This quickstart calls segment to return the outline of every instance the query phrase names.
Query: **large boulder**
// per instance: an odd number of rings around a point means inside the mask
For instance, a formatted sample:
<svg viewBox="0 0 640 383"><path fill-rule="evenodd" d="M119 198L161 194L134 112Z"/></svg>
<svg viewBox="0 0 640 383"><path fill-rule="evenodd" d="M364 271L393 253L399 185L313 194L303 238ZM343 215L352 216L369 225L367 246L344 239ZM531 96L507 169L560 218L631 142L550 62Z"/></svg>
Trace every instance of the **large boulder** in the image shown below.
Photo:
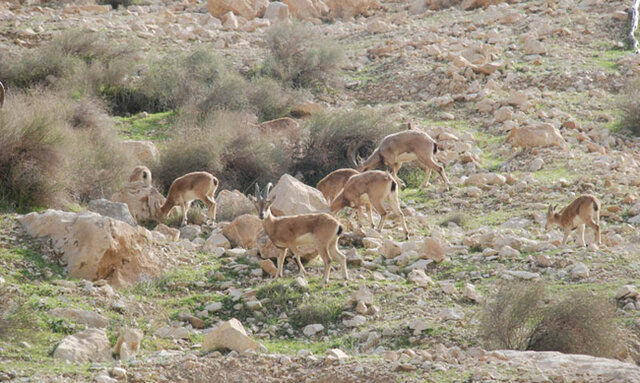
<svg viewBox="0 0 640 383"><path fill-rule="evenodd" d="M48 315L54 318L66 319L86 326L90 328L106 328L109 322L108 318L92 311L70 308L55 308L46 313Z"/></svg>
<svg viewBox="0 0 640 383"><path fill-rule="evenodd" d="M76 213L59 211L50 209L42 213L31 213L18 218L27 233L33 237L49 239L55 251L61 255L61 259L70 277L91 280L106 279L113 287L130 286L143 277L158 275L166 267L156 254L162 254L153 247L152 233L140 226L133 227L123 222L91 212Z"/></svg>
<svg viewBox="0 0 640 383"><path fill-rule="evenodd" d="M222 233L230 242L232 247L241 247L247 249L255 248L257 240L263 229L261 220L255 215L244 214L234 219L233 222L222 229Z"/></svg>
<svg viewBox="0 0 640 383"><path fill-rule="evenodd" d="M125 203L128 207L131 214L137 222L155 220L160 208L165 203L165 198L153 187L142 181L128 182L119 192L113 194L110 199L112 201Z"/></svg>
<svg viewBox="0 0 640 383"><path fill-rule="evenodd" d="M53 358L74 362L106 362L111 360L111 351L109 342L105 330L91 328L66 337L61 342L56 348L53 354Z"/></svg>
<svg viewBox="0 0 640 383"><path fill-rule="evenodd" d="M228 191L230 190L222 190L218 195L216 199L217 206L216 207L216 221L231 221L235 218L244 214L254 213L257 210L251 200L238 190Z"/></svg>
<svg viewBox="0 0 640 383"><path fill-rule="evenodd" d="M240 321L234 318L231 319L231 320L224 322L218 326L212 331L206 334L201 348L205 351L221 348L226 348L241 353L250 350L255 350L259 349L260 345L249 337Z"/></svg>
<svg viewBox="0 0 640 383"><path fill-rule="evenodd" d="M245 0L207 0L207 9L212 16L219 18L229 12L233 12L235 15L242 16L249 20L254 18L258 12L254 7L255 1Z"/></svg>
<svg viewBox="0 0 640 383"><path fill-rule="evenodd" d="M89 202L89 209L92 211L104 216L113 218L120 221L130 224L132 227L137 225L126 204L122 202L114 202L104 199L97 199Z"/></svg>
<svg viewBox="0 0 640 383"><path fill-rule="evenodd" d="M326 200L320 191L310 186L304 184L288 174L284 174L270 193L268 197L273 200L272 211L277 214L288 215L292 215L317 212L329 212L329 206Z"/></svg>
<svg viewBox="0 0 640 383"><path fill-rule="evenodd" d="M153 142L149 141L125 140L122 144L126 151L127 151L136 159L141 163L147 165L151 165L156 163L159 159L159 152L157 148Z"/></svg>
<svg viewBox="0 0 640 383"><path fill-rule="evenodd" d="M538 147L557 146L564 149L567 145L559 130L549 124L543 124L533 127L514 127L507 136L506 141L508 143L515 147L529 148L532 147Z"/></svg>

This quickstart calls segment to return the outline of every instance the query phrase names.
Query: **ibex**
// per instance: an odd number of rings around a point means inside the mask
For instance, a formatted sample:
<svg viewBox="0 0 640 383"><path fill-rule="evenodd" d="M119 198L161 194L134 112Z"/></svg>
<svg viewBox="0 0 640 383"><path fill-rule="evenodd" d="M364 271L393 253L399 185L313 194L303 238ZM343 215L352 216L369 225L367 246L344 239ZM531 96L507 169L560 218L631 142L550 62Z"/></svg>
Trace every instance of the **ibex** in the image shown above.
<svg viewBox="0 0 640 383"><path fill-rule="evenodd" d="M134 182L141 181L147 186L151 186L152 180L151 171L145 166L136 166L132 172L129 178L129 182Z"/></svg>
<svg viewBox="0 0 640 383"><path fill-rule="evenodd" d="M599 246L601 242L599 220L600 202L594 195L586 194L578 197L566 207L558 212L554 212L557 206L550 205L547 212L546 230L548 231L556 225L564 229L564 237L562 242L562 246L566 245L570 232L578 227L580 228L580 246L585 246L585 241L584 234L586 225L595 230L595 240Z"/></svg>
<svg viewBox="0 0 640 383"><path fill-rule="evenodd" d="M1 81L0 83L0 110L2 107L4 102L5 94L5 89Z"/></svg>
<svg viewBox="0 0 640 383"><path fill-rule="evenodd" d="M423 168L425 172L425 178L421 187L424 188L428 185L432 170L434 170L442 177L448 191L450 183L446 175L443 166L437 163L434 156L438 150L437 143L426 133L422 131L414 129L412 124L408 123L409 129L386 136L370 156L365 161L360 161L356 160L356 154L357 150L354 150L352 160L354 164L360 172L374 169L381 165L383 165L390 169L394 180L400 185L404 186L404 182L398 178L397 173L400 169L403 163L417 160Z"/></svg>
<svg viewBox="0 0 640 383"><path fill-rule="evenodd" d="M358 207L367 202L373 205L381 218L377 230L381 232L388 214L383 204L383 200L387 200L392 210L398 217L403 228L406 240L408 237L408 229L402 212L400 208L398 193L398 185L387 171L371 170L353 176L346 182L343 189L331 203L331 210L334 215L347 206L354 207Z"/></svg>
<svg viewBox="0 0 640 383"><path fill-rule="evenodd" d="M346 263L346 257L338 248L338 239L343 230L339 222L333 217L326 213L310 213L297 215L276 217L272 215L271 208L272 200L267 198L273 184L269 183L266 187L264 194L260 194L260 188L256 183L255 197L252 197L265 231L275 246L281 250L277 260L277 277L283 277L283 264L288 251L292 251L302 275L306 272L300 260L300 254L299 247L305 245L312 245L319 253L324 263L323 285L328 285L331 261L333 256L340 264L345 280L349 279Z"/></svg>
<svg viewBox="0 0 640 383"><path fill-rule="evenodd" d="M216 203L214 198L219 182L217 178L207 172L192 172L176 179L171 185L165 202L158 212L158 220L162 221L175 206L181 206L183 217L181 222L181 226L187 225L187 213L193 200L198 199L207 205L208 209L207 215L211 220L215 219L216 211Z"/></svg>
<svg viewBox="0 0 640 383"><path fill-rule="evenodd" d="M357 170L350 168L344 168L333 171L320 181L318 183L316 187L323 195L330 204L343 189L348 179L354 175L361 174ZM366 207L371 225L374 226L371 204L367 201L363 203ZM362 214L361 210L361 206L358 206L358 220L361 221Z"/></svg>

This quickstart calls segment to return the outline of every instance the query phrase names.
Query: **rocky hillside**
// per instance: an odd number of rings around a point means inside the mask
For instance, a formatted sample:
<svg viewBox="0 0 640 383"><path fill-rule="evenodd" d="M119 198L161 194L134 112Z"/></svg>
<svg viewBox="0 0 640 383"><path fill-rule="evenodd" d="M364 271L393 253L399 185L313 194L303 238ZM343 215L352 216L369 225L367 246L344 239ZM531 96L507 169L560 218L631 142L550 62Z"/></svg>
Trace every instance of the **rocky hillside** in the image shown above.
<svg viewBox="0 0 640 383"><path fill-rule="evenodd" d="M190 215L190 226L135 224L153 216L165 198L144 181L132 180L116 195L102 196L125 204L101 200L18 214L12 204L1 204L0 223L0 381L67 382L179 382L312 381L316 382L601 381L640 381L640 295L636 289L640 275L640 199L640 141L620 126L628 87L640 74L640 56L628 49L628 1L467 0L359 1L157 1L150 0L113 7L91 2L0 3L0 50L18 55L38 48L62 31L79 27L102 33L114 44L135 38L139 52L170 52L204 46L230 61L237 72L248 77L263 65L269 28L297 19L316 36L341 46L346 54L335 82L300 93L304 101L287 109L295 130L321 111L332 114L359 108L379 112L395 127L410 121L438 141L438 157L454 187L447 191L436 175L428 188L420 189L422 170L408 166L400 174L409 184L399 194L410 233L408 241L391 219L381 231L354 228L346 211L339 215L346 229L339 248L347 255L350 281L343 281L339 267L333 267L328 287L322 285L322 261L317 257L305 265L308 275L300 278L295 262L286 262L284 278L275 280L274 249L263 234L252 202L240 191L218 191L216 223L207 222L198 212ZM550 351L509 350L493 347L483 338L485 309L506 281L543 283L545 308L580 293L602 298L612 312L612 343L607 358ZM172 126L171 112L144 112L130 116L111 116L139 163L150 166L165 149ZM564 247L562 229L544 230L548 205L565 206L584 192L599 198L602 245L595 245L592 230L586 229L586 247L579 247L575 231ZM290 176L273 177L277 208L288 215L329 208L318 191ZM10 112L14 88L9 87L2 115Z"/></svg>

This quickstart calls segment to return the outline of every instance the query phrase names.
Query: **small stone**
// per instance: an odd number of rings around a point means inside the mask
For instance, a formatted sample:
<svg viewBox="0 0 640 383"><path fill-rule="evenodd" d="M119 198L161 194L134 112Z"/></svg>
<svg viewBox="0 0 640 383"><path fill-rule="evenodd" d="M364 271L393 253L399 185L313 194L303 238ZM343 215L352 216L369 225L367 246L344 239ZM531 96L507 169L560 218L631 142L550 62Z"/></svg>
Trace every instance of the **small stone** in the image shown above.
<svg viewBox="0 0 640 383"><path fill-rule="evenodd" d="M481 295L475 291L475 286L469 283L466 283L464 288L463 295L469 299L475 302L479 302L481 299Z"/></svg>
<svg viewBox="0 0 640 383"><path fill-rule="evenodd" d="M328 349L327 354L328 358L333 359L340 361L343 361L349 358L349 356L341 350L336 348L332 349Z"/></svg>
<svg viewBox="0 0 640 383"><path fill-rule="evenodd" d="M360 314L366 314L368 311L368 309L365 303L361 301L359 301L356 306L356 312Z"/></svg>
<svg viewBox="0 0 640 383"><path fill-rule="evenodd" d="M635 286L631 285L625 285L620 288L617 292L615 297L617 298L615 299L633 298L637 297L638 293Z"/></svg>
<svg viewBox="0 0 640 383"><path fill-rule="evenodd" d="M361 315L356 315L351 319L347 319L343 320L343 324L348 327L357 327L367 322L367 318Z"/></svg>
<svg viewBox="0 0 640 383"><path fill-rule="evenodd" d="M213 302L205 307L205 310L211 313L213 313L218 311L222 309L223 305L221 302Z"/></svg>
<svg viewBox="0 0 640 383"><path fill-rule="evenodd" d="M579 279L588 278L590 273L588 267L582 263L579 263L573 267L571 273L572 277L576 279Z"/></svg>
<svg viewBox="0 0 640 383"><path fill-rule="evenodd" d="M552 266L552 262L550 258L547 255L543 254L538 254L537 258L537 262L539 266L545 267L549 267Z"/></svg>
<svg viewBox="0 0 640 383"><path fill-rule="evenodd" d="M300 288L306 289L307 287L308 289L308 283L306 279L302 276L297 276L295 280L296 285Z"/></svg>
<svg viewBox="0 0 640 383"><path fill-rule="evenodd" d="M444 281L439 283L442 290L445 294L452 295L456 293L456 288L454 284L448 281Z"/></svg>
<svg viewBox="0 0 640 383"><path fill-rule="evenodd" d="M424 270L420 269L413 269L408 275L408 280L411 282L415 284L419 287L426 287L434 284L433 280L428 276L426 274Z"/></svg>

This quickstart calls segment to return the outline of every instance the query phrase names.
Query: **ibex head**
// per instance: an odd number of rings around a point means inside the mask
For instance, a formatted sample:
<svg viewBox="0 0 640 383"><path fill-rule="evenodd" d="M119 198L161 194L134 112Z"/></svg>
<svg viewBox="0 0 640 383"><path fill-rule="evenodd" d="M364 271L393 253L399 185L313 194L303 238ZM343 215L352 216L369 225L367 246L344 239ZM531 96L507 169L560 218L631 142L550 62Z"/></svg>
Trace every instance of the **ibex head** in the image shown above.
<svg viewBox="0 0 640 383"><path fill-rule="evenodd" d="M361 144L351 145L347 148L347 156L354 167L357 168L362 164L363 160L359 155L359 151L364 145L360 143Z"/></svg>
<svg viewBox="0 0 640 383"><path fill-rule="evenodd" d="M265 216L269 210L273 202L273 200L267 198L272 188L272 183L268 183L265 188L263 193L261 192L258 184L256 182L254 196L249 197L254 204L257 210L260 219L264 219Z"/></svg>

